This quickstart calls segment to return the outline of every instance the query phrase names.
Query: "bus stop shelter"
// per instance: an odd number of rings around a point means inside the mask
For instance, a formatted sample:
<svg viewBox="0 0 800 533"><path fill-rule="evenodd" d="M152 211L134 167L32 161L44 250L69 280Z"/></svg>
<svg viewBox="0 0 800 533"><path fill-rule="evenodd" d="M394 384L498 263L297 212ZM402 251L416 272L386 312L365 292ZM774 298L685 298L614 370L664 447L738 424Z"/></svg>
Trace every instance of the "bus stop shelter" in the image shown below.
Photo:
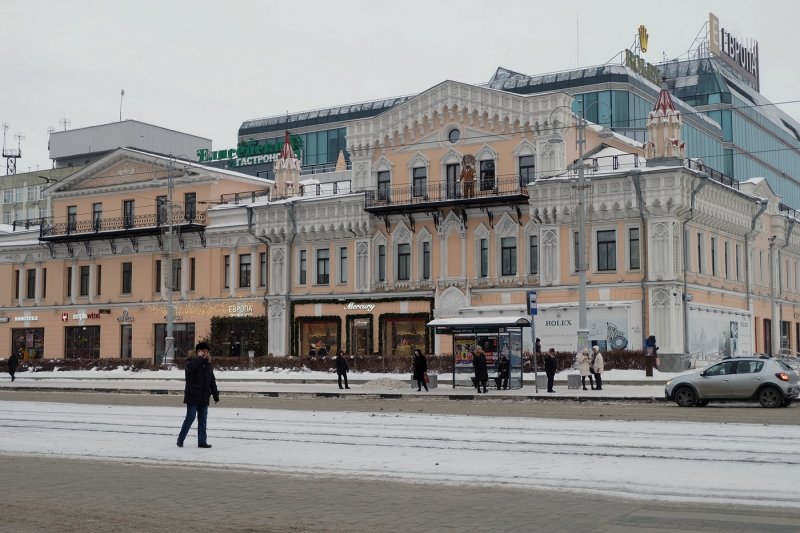
<svg viewBox="0 0 800 533"><path fill-rule="evenodd" d="M510 316L482 316L476 317L442 318L433 320L426 325L438 335L448 335L452 336L453 354L453 388L460 385L474 386L471 379L474 374L472 355L474 349L480 347L485 353L489 370L489 383L500 387L501 379L497 372L497 366L502 356L507 357L510 365L509 388L523 388L523 368L522 361L523 329L531 326L529 318Z"/></svg>

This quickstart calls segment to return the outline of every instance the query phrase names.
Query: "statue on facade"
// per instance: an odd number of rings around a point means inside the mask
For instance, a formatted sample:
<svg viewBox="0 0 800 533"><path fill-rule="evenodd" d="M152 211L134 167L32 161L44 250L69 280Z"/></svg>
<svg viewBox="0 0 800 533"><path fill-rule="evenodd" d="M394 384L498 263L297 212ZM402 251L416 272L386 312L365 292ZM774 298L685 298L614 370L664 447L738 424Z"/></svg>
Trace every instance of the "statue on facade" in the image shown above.
<svg viewBox="0 0 800 533"><path fill-rule="evenodd" d="M476 174L475 167L475 158L472 154L467 154L462 157L462 168L460 178L463 184L464 193L464 197L470 198L474 196L475 175Z"/></svg>

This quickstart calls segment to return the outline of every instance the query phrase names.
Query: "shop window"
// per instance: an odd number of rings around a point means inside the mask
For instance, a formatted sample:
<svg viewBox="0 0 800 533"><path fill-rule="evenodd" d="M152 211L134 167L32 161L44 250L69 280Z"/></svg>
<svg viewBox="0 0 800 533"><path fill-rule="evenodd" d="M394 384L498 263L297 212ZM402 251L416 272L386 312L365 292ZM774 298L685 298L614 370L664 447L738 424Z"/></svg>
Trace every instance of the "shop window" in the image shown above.
<svg viewBox="0 0 800 533"><path fill-rule="evenodd" d="M121 341L120 350L120 357L124 359L132 357L132 325L128 324L124 324L120 326L120 337Z"/></svg>
<svg viewBox="0 0 800 533"><path fill-rule="evenodd" d="M186 358L188 353L194 349L195 343L195 323L176 323L173 325L174 351L175 357ZM163 363L164 353L166 345L166 324L155 324L154 349L154 363L158 365Z"/></svg>
<svg viewBox="0 0 800 533"><path fill-rule="evenodd" d="M425 352L426 348L425 341L426 315L418 316L388 317L384 318L384 325L383 329L384 335L383 349L385 354L405 356L412 357L414 349L419 349Z"/></svg>
<svg viewBox="0 0 800 533"><path fill-rule="evenodd" d="M77 326L73 327L64 327L65 337L64 356L68 359L96 359L100 357L100 326Z"/></svg>
<svg viewBox="0 0 800 533"><path fill-rule="evenodd" d="M41 359L43 355L44 338L45 328L13 328L11 336L12 343L11 350L21 359L29 360L30 359Z"/></svg>
<svg viewBox="0 0 800 533"><path fill-rule="evenodd" d="M597 231L597 267L598 271L611 271L616 270L616 230Z"/></svg>
<svg viewBox="0 0 800 533"><path fill-rule="evenodd" d="M298 353L302 355L316 356L321 355L335 355L339 350L341 345L339 337L340 321L334 318L326 319L298 319L299 339L300 344Z"/></svg>
<svg viewBox="0 0 800 533"><path fill-rule="evenodd" d="M517 254L516 237L503 237L501 240L501 256L502 276L509 276L516 275L517 269Z"/></svg>

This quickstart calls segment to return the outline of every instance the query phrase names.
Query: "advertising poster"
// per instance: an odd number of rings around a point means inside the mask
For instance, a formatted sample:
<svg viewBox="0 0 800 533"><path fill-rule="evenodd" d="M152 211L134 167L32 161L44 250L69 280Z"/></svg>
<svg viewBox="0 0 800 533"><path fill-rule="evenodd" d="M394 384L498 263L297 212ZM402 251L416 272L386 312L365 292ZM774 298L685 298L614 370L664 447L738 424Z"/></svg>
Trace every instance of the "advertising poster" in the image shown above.
<svg viewBox="0 0 800 533"><path fill-rule="evenodd" d="M689 351L693 356L708 357L729 357L751 355L751 329L749 316L743 315L739 312L729 312L725 310L705 308L692 308L689 312Z"/></svg>
<svg viewBox="0 0 800 533"><path fill-rule="evenodd" d="M487 366L491 366L495 364L497 360L498 348L498 334L479 334L477 337L477 343L483 350L486 357Z"/></svg>
<svg viewBox="0 0 800 533"><path fill-rule="evenodd" d="M510 355L509 360L512 368L519 368L522 364L522 334L519 332L511 332L509 335L509 345Z"/></svg>
<svg viewBox="0 0 800 533"><path fill-rule="evenodd" d="M462 335L454 335L455 363L456 367L465 366L472 367L472 358L471 349L473 349L475 345L475 335Z"/></svg>
<svg viewBox="0 0 800 533"><path fill-rule="evenodd" d="M587 314L587 328L589 332L589 345L598 345L602 351L614 349L631 349L633 343L631 339L640 339L641 334L640 304L614 307L590 308ZM539 313L535 318L536 335L541 338L543 351L554 348L558 351L575 351L577 346L578 312L577 308L544 308L539 307Z"/></svg>

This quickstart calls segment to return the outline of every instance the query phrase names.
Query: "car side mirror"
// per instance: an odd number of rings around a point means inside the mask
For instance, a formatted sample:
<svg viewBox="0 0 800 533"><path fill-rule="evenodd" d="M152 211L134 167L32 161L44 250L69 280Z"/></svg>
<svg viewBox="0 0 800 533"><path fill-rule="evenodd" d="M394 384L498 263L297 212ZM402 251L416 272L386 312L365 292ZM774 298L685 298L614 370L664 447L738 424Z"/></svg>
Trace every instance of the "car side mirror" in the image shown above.
<svg viewBox="0 0 800 533"><path fill-rule="evenodd" d="M707 376L706 371L707 370L702 370L704 371L700 372L700 376L702 377L706 377Z"/></svg>

